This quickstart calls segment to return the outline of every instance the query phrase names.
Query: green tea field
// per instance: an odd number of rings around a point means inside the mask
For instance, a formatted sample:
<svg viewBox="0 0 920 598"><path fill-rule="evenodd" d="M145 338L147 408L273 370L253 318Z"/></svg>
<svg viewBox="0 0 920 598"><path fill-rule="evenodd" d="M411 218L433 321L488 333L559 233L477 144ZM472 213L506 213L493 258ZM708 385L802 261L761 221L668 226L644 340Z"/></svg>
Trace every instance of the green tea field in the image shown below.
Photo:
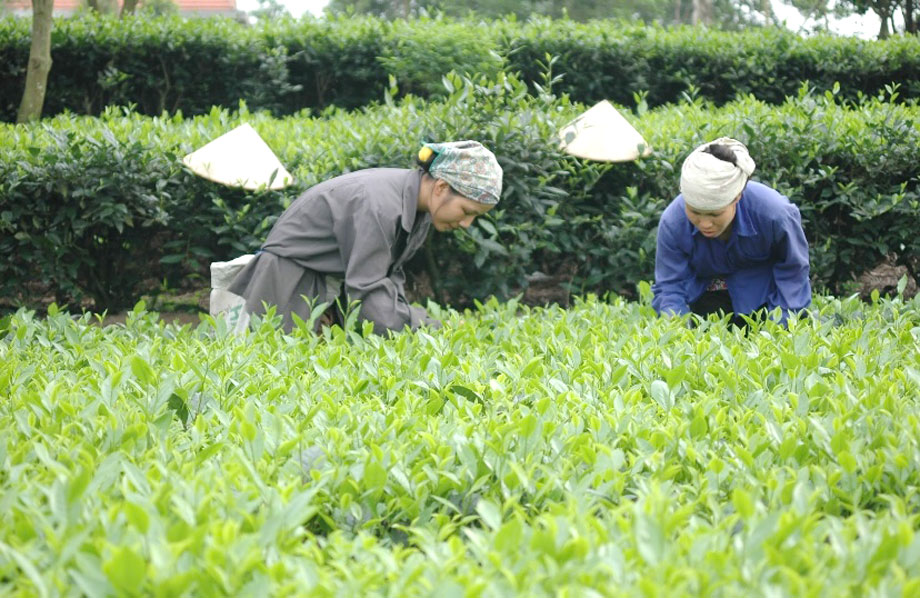
<svg viewBox="0 0 920 598"><path fill-rule="evenodd" d="M270 315L242 337L207 319L197 326L165 324L139 304L123 324L101 327L94 315L72 316L52 309L46 319L23 310L0 321L0 597L181 596L579 597L920 597L920 300L817 298L813 317L782 326L755 322L746 332L714 320L690 328L686 320L657 318L648 303L586 297L567 310L491 302L467 312L441 310L444 328L386 338L338 328L284 335Z"/></svg>

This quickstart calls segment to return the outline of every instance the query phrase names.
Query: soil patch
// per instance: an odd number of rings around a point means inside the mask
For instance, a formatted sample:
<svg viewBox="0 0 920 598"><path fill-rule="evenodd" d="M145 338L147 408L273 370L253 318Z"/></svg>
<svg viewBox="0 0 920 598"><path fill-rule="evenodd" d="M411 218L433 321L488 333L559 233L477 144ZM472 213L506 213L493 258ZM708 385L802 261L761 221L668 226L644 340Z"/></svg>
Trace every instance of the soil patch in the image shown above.
<svg viewBox="0 0 920 598"><path fill-rule="evenodd" d="M859 286L858 291L861 298L868 300L873 290L878 290L882 296L896 296L898 284L902 277L907 276L907 282L904 292L905 298L913 298L918 292L918 284L909 274L905 266L896 264L896 256L889 256L873 268L859 276L857 280Z"/></svg>

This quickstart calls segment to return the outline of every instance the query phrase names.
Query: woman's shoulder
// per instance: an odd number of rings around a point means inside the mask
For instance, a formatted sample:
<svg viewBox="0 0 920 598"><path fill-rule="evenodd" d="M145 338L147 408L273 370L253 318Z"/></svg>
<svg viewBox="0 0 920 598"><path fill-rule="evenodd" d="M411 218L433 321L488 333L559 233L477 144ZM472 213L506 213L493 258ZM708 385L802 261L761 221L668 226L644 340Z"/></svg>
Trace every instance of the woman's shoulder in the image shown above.
<svg viewBox="0 0 920 598"><path fill-rule="evenodd" d="M757 213L761 213L765 216L769 216L775 214L781 214L797 210L796 206L791 202L789 198L773 188L757 181L750 181L745 188L742 197L746 202L751 210Z"/></svg>
<svg viewBox="0 0 920 598"><path fill-rule="evenodd" d="M763 226L768 225L772 228L785 228L796 225L801 226L801 217L799 209L789 198L778 191L762 183L750 181L745 189L742 199L744 204L742 208L752 221Z"/></svg>
<svg viewBox="0 0 920 598"><path fill-rule="evenodd" d="M310 188L304 195L325 199L330 205L350 209L392 209L393 205L398 205L403 194L407 178L413 172L407 169L387 168L372 168L359 170L337 176L326 180Z"/></svg>
<svg viewBox="0 0 920 598"><path fill-rule="evenodd" d="M368 168L345 173L326 180L314 186L311 190L323 191L344 190L351 190L357 188L364 188L374 190L384 190L392 186L399 186L411 170L394 168Z"/></svg>
<svg viewBox="0 0 920 598"><path fill-rule="evenodd" d="M782 205L791 203L787 197L772 187L760 182L752 180L748 182L743 192L743 197L749 197L766 206L771 206Z"/></svg>
<svg viewBox="0 0 920 598"><path fill-rule="evenodd" d="M685 205L682 193L678 194L666 207L663 213L663 216L672 217L676 213L681 214L685 214Z"/></svg>
<svg viewBox="0 0 920 598"><path fill-rule="evenodd" d="M692 225L687 218L683 196L679 194L676 198L672 200L661 214L658 227L659 235L670 236L685 237L689 238L689 233L692 232Z"/></svg>

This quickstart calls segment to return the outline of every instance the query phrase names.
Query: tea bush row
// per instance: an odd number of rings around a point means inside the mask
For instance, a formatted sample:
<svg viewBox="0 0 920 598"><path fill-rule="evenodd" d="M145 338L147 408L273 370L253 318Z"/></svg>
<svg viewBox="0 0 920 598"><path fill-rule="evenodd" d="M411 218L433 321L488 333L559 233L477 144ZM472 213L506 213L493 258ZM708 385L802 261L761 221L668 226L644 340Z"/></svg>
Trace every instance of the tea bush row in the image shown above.
<svg viewBox="0 0 920 598"><path fill-rule="evenodd" d="M815 287L843 293L856 276L893 252L910 267L916 266L920 173L914 150L920 143L918 107L877 98L853 104L806 90L778 107L748 97L717 108L699 100L635 113L622 111L654 148L653 155L637 162L611 165L570 158L556 147L557 130L586 107L546 94L533 96L519 79L501 76L494 80L446 79L451 95L439 103L407 98L352 113L330 112L321 117L295 116L278 120L242 107L236 112L217 110L199 118L149 117L109 109L101 118L62 116L29 126L6 126L0 130L0 234L0 295L28 303L36 291L70 303L90 296L98 309L124 306L161 285L207 287L207 262L227 259L257 249L277 215L301 191L322 180L352 170L375 166L409 167L422 140L477 138L495 151L506 174L502 204L465 233L433 235L409 269L416 280L424 271L437 299L461 305L491 294L508 298L523 289L530 274L567 275L571 290L579 293L612 291L635 297L635 282L652 278L657 217L677 192L680 164L691 149L703 141L729 134L747 142L758 165L756 178L779 189L801 207L812 254ZM243 122L251 122L294 175L295 185L282 192L241 192L198 179L182 167L180 157Z"/></svg>
<svg viewBox="0 0 920 598"><path fill-rule="evenodd" d="M569 310L493 302L464 313L443 310L444 329L386 338L334 328L317 337L307 327L285 336L271 315L240 337L207 319L198 327L166 325L138 304L122 326L100 327L92 315L72 316L52 308L45 319L23 310L0 321L0 587L7 596L295 596L671 596L915 596L920 590L920 302L817 299L813 316L782 329L771 322L753 325L747 334L714 320L690 330L683 319L656 319L645 294L641 302L580 300Z"/></svg>
<svg viewBox="0 0 920 598"><path fill-rule="evenodd" d="M875 42L827 36L805 38L777 29L753 29L739 33L685 27L673 28L609 21L582 23L549 20L484 22L429 19L390 22L372 18L277 21L256 28L221 19L131 18L124 20L86 17L56 20L52 40L53 63L44 110L48 117L64 111L98 116L107 105L132 105L143 114L180 113L188 116L208 113L213 105L233 109L242 98L255 110L270 110L277 116L331 106L354 108L380 101L391 74L397 78L402 92L425 96L442 94L441 77L452 70L491 77L501 71L518 74L530 84L541 83L552 56L554 73L563 76L556 89L585 104L605 99L632 106L638 93L651 107L676 101L690 93L720 104L749 93L769 103L780 103L805 81L822 91L840 81L843 97L873 96L889 84L900 83L902 97L915 97L920 90L920 43L912 36ZM13 121L21 96L29 48L29 20L10 17L0 20L0 120Z"/></svg>

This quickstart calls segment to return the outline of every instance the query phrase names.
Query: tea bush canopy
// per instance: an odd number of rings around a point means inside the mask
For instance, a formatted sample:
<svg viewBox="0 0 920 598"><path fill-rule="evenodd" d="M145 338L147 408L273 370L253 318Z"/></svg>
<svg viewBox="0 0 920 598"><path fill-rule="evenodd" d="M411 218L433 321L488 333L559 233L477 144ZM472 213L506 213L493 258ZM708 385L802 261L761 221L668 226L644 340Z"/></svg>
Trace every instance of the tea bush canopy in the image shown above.
<svg viewBox="0 0 920 598"><path fill-rule="evenodd" d="M222 595L541 596L756 595L915 596L920 590L920 301L819 298L812 319L790 321L789 329L754 322L747 335L714 319L691 331L683 319L658 320L648 302L638 302L586 298L568 310L492 302L465 313L443 310L444 329L386 338L334 328L316 337L308 325L286 336L270 314L241 337L207 321L196 327L167 325L138 304L123 325L100 327L89 314L76 318L52 309L46 319L23 310L0 321L0 586L8 596Z"/></svg>

